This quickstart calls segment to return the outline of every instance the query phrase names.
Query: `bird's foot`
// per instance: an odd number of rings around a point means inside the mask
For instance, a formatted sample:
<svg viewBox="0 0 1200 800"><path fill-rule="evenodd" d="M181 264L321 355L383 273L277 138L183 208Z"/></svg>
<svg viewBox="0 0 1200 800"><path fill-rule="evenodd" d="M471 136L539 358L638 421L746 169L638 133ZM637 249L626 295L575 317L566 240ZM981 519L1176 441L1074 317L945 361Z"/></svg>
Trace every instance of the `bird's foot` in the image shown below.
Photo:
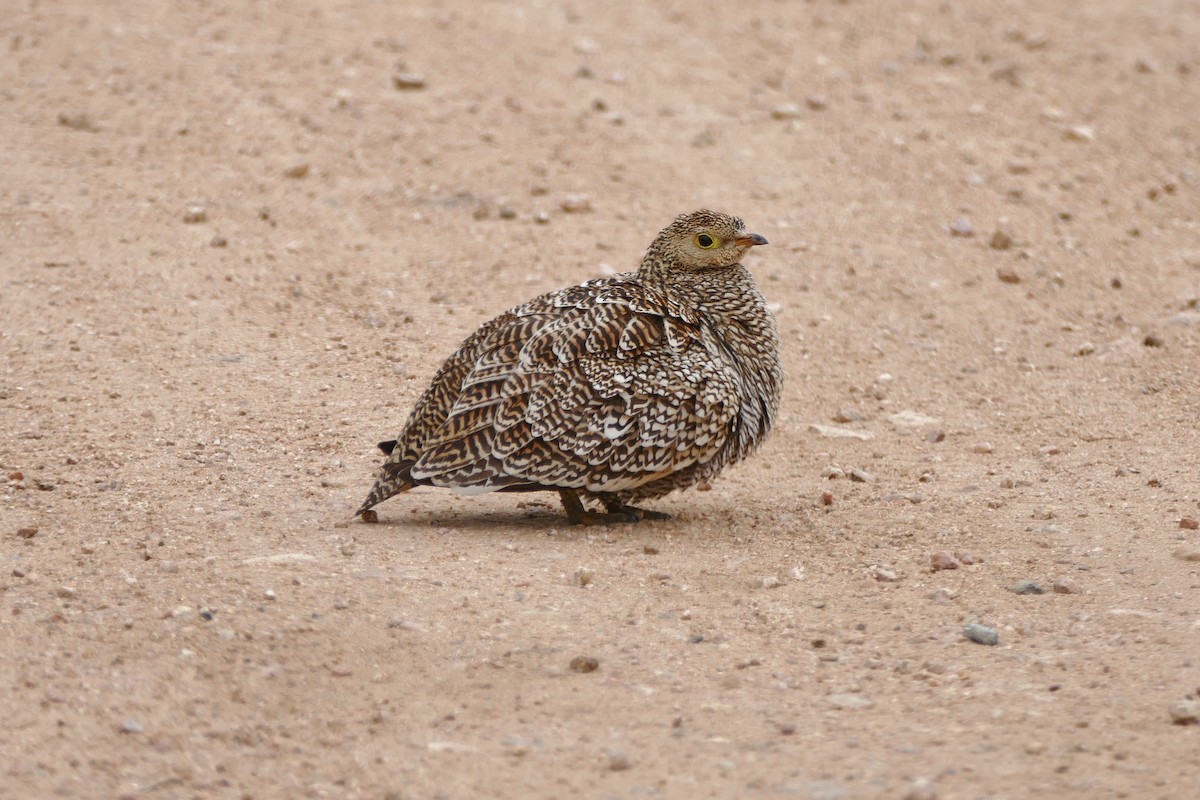
<svg viewBox="0 0 1200 800"><path fill-rule="evenodd" d="M670 515L663 512L644 509L628 505L611 495L599 497L605 508L605 512L594 512L586 509L574 490L560 490L560 496L570 523L578 525L604 525L636 523L647 520L658 521L670 519Z"/></svg>
<svg viewBox="0 0 1200 800"><path fill-rule="evenodd" d="M662 521L671 519L670 515L664 512L640 508L625 504L616 498L616 497L601 497L604 506L609 514L619 515L624 514L632 519L628 520L634 522L647 521Z"/></svg>
<svg viewBox="0 0 1200 800"><path fill-rule="evenodd" d="M576 525L604 525L636 523L645 520L663 520L671 518L667 514L626 505L615 499L603 499L606 512L593 512L586 509L575 492L570 490L561 490L560 495L570 523Z"/></svg>

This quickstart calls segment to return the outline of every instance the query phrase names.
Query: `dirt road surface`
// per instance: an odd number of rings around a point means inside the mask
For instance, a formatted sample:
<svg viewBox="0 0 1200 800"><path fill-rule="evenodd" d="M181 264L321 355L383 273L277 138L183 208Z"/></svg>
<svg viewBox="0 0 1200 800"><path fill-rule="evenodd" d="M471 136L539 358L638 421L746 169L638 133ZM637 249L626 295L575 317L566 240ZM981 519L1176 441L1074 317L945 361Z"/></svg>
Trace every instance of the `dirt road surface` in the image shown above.
<svg viewBox="0 0 1200 800"><path fill-rule="evenodd" d="M905 798L1184 798L1200 787L1200 611L1200 12L1193 2L468 2L7 2L0 27L0 798ZM351 521L381 462L373 443L393 437L441 360L483 320L540 292L634 267L654 234L678 214L706 206L736 214L772 242L747 260L779 317L787 380L778 427L764 449L711 487L661 500L672 521L601 529L568 527L554 497L413 492L379 506L380 525ZM996 633L992 647L963 635L972 623Z"/></svg>

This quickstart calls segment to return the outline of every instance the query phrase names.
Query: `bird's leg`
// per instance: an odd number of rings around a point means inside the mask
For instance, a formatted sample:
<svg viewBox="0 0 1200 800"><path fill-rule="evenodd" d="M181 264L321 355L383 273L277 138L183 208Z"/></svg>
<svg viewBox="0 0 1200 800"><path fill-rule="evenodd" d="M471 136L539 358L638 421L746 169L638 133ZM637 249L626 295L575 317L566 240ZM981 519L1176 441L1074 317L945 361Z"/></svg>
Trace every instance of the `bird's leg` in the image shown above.
<svg viewBox="0 0 1200 800"><path fill-rule="evenodd" d="M621 514L632 516L635 521L661 521L671 519L670 515L664 512L645 509L625 504L614 494L605 494L598 495L609 514Z"/></svg>
<svg viewBox="0 0 1200 800"><path fill-rule="evenodd" d="M633 509L622 505L618 502L615 506L610 505L608 501L604 501L607 511L604 513L587 511L575 490L564 489L559 491L560 496L570 523L578 525L594 525L601 524L606 525L626 523L635 523L643 520L643 512L639 509Z"/></svg>

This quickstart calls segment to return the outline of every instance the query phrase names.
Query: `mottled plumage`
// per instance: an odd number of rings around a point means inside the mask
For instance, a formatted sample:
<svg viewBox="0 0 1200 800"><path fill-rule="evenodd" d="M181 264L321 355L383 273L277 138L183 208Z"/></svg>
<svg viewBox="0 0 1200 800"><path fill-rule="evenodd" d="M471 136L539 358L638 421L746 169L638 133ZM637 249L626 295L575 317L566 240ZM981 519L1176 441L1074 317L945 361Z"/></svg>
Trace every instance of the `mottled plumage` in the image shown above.
<svg viewBox="0 0 1200 800"><path fill-rule="evenodd" d="M713 479L722 468L749 455L768 434L777 412L782 379L776 325L749 272L738 262L746 250L767 240L745 231L742 220L709 210L680 216L654 239L638 270L542 295L483 324L443 365L417 403L398 439L379 444L389 458L358 514L415 485L445 486L466 494L500 491L558 490L572 522L618 522L665 516L629 505ZM579 498L599 501L605 512L586 512Z"/></svg>

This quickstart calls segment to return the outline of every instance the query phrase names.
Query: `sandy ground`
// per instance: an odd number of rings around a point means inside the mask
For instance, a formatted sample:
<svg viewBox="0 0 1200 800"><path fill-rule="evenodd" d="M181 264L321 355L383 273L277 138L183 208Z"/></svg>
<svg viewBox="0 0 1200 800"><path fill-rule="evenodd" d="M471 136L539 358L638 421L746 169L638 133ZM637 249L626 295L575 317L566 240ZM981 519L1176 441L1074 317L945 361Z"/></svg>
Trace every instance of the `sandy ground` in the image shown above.
<svg viewBox="0 0 1200 800"><path fill-rule="evenodd" d="M978 3L759 2L43 2L10 0L0 17L0 709L0 796L7 798L567 798L1184 798L1200 786L1200 725L1175 724L1200 684L1200 308L1200 8L1184 0ZM481 321L542 291L634 267L653 235L677 214L707 205L736 214L772 242L749 259L779 317L787 378L780 425L762 452L712 486L660 501L672 522L571 530L553 498L413 492L380 506L380 525L350 521L381 461L374 442L393 437L437 365ZM969 622L996 630L995 647L964 638ZM1017 581L1036 581L1045 594L1015 594Z"/></svg>

